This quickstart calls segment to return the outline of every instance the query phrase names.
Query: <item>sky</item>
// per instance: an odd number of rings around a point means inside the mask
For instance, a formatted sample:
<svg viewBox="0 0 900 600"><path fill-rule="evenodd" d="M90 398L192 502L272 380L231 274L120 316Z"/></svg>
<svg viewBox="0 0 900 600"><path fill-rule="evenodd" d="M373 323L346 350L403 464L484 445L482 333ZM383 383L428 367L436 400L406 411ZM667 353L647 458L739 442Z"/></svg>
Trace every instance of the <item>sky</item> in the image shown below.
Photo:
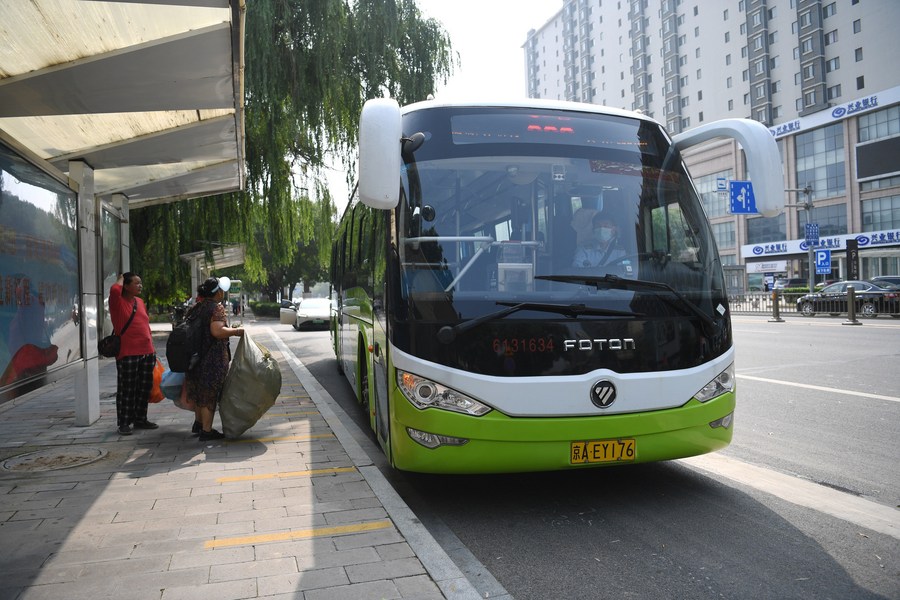
<svg viewBox="0 0 900 600"><path fill-rule="evenodd" d="M439 86L435 96L441 98L466 98L482 100L521 98L526 97L524 51L522 47L530 29L538 29L563 8L563 0L415 0L425 18L433 18L440 22L449 35L452 47L459 55L459 62L447 84ZM343 213L348 192L341 173L332 172L328 182L337 205L339 215Z"/></svg>
<svg viewBox="0 0 900 600"><path fill-rule="evenodd" d="M447 85L439 88L437 96L468 97L482 99L504 99L526 97L525 70L523 45L530 29L538 29L563 8L563 0L415 0L423 15L438 20L449 34L452 46L459 53L460 63Z"/></svg>

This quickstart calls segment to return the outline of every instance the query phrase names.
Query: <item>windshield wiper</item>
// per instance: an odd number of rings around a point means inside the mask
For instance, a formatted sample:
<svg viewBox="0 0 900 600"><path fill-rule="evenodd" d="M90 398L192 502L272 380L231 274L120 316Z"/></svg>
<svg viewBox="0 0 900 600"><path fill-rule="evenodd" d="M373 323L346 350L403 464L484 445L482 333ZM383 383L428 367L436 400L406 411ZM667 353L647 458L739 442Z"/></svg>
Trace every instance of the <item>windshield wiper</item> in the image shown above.
<svg viewBox="0 0 900 600"><path fill-rule="evenodd" d="M448 344L454 341L458 334L478 326L489 321L503 318L515 312L523 310L529 310L558 313L573 318L583 315L602 316L633 317L645 316L631 311L622 311L589 307L583 304L558 304L527 302L518 303L504 302L496 302L497 305L508 307L452 326L444 326L437 332L437 338L441 343Z"/></svg>
<svg viewBox="0 0 900 600"><path fill-rule="evenodd" d="M626 279L613 274L607 274L602 276L574 275L536 275L534 279L538 279L594 286L597 290L608 289L618 289L632 291L647 291L666 292L676 297L677 303L663 296L659 297L671 305L688 311L699 318L703 325L704 332L711 336L719 334L719 328L711 316L701 310L676 289L665 283L634 279Z"/></svg>

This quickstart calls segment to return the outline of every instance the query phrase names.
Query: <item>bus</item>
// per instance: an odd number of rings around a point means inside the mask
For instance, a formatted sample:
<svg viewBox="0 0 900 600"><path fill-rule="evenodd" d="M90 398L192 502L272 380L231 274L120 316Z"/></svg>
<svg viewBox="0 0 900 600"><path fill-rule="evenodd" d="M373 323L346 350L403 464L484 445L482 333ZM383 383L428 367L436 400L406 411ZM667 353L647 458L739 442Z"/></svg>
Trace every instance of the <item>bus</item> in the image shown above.
<svg viewBox="0 0 900 600"><path fill-rule="evenodd" d="M733 436L735 402L734 348L723 269L710 226L680 154L687 147L723 136L736 139L744 151L759 213L772 217L784 208L781 159L774 139L763 124L743 119L721 120L671 137L657 121L640 114L588 104L542 101L465 104L430 100L401 107L392 99L373 99L364 104L360 123L358 180L341 220L332 250L331 275L332 304L331 333L338 368L348 379L386 456L396 469L429 473L490 473L540 471L661 461L706 453L726 447ZM578 258L579 247L600 255L593 229L597 216L614 221L615 249L611 260L593 263Z"/></svg>

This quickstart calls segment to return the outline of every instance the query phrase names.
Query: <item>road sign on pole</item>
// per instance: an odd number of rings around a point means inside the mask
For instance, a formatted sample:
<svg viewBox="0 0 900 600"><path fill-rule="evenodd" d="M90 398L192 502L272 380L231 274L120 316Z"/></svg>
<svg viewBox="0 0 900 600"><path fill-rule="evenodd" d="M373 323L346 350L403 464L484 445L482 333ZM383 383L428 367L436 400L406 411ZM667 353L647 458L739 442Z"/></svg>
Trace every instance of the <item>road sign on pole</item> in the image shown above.
<svg viewBox="0 0 900 600"><path fill-rule="evenodd" d="M758 213L756 206L755 198L751 181L731 181L729 186L730 196L730 205L732 214L754 214Z"/></svg>
<svg viewBox="0 0 900 600"><path fill-rule="evenodd" d="M819 249L815 251L815 260L816 274L830 274L832 269L831 264L831 251L828 249Z"/></svg>
<svg viewBox="0 0 900 600"><path fill-rule="evenodd" d="M818 244L820 239L819 232L819 225L816 223L807 223L805 226L805 240L808 245L813 246Z"/></svg>

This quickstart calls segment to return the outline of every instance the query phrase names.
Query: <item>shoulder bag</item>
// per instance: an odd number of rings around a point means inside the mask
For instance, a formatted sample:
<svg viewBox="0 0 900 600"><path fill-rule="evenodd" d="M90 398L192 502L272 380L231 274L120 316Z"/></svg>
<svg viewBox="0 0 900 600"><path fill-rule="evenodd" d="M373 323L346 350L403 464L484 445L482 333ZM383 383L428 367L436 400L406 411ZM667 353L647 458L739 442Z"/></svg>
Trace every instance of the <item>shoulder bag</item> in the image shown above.
<svg viewBox="0 0 900 600"><path fill-rule="evenodd" d="M121 341L121 335L123 335L131 323L135 315L137 308L136 299L133 305L133 309L130 317L118 335L114 333L101 339L98 343L98 351L101 356L112 358L116 357L120 351Z"/></svg>

